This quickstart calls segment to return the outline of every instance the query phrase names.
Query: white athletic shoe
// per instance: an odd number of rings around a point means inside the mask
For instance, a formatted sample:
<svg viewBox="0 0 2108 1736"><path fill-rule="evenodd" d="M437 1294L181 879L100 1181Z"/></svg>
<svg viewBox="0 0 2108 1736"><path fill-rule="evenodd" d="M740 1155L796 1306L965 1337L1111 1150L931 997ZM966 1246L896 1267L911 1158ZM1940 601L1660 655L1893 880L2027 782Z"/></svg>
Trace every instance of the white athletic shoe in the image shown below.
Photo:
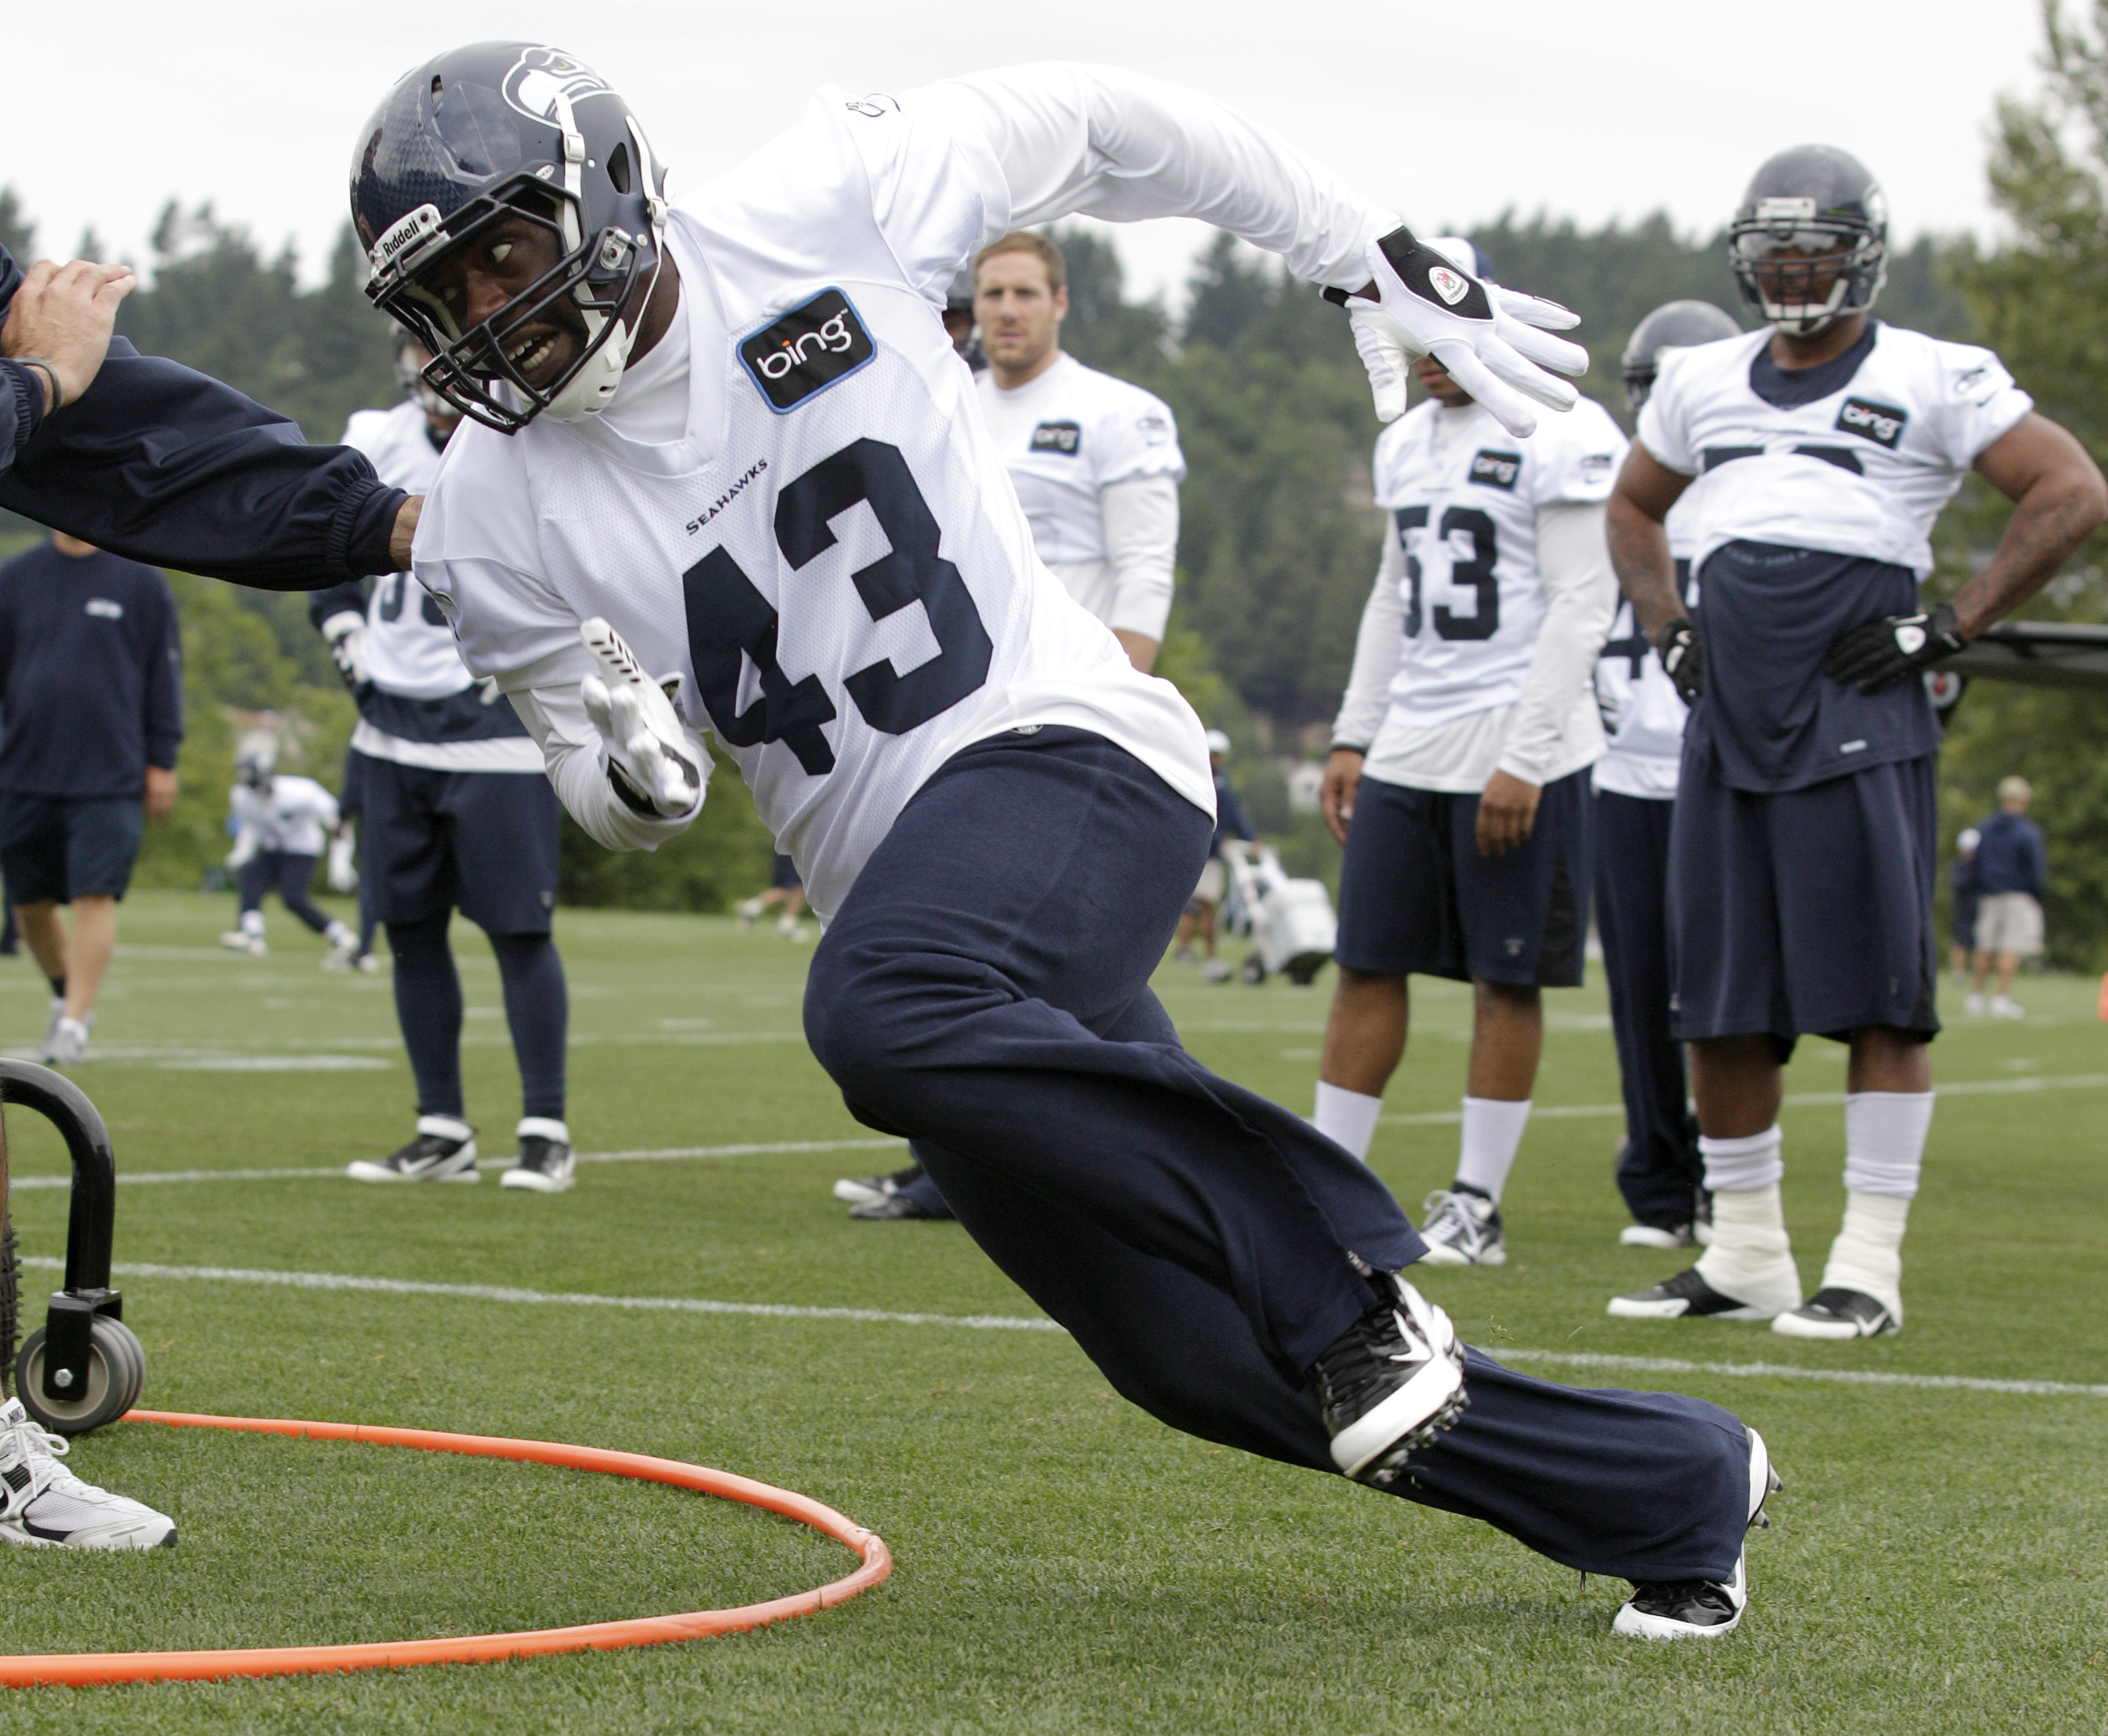
<svg viewBox="0 0 2108 1736"><path fill-rule="evenodd" d="M569 1190L574 1184L575 1160L566 1123L549 1118L526 1117L518 1125L519 1156L516 1165L501 1175L501 1187L554 1193Z"/></svg>
<svg viewBox="0 0 2108 1736"><path fill-rule="evenodd" d="M777 931L780 938L788 941L802 941L805 937L805 931L799 920L792 916L786 915L778 919Z"/></svg>
<svg viewBox="0 0 2108 1736"><path fill-rule="evenodd" d="M1232 975L1232 967L1225 961L1218 957L1207 959L1201 967L1200 973L1202 981L1212 984L1228 981Z"/></svg>
<svg viewBox="0 0 2108 1736"><path fill-rule="evenodd" d="M1692 1225L1664 1226L1635 1222L1623 1227L1618 1238L1620 1246L1657 1250L1670 1250L1696 1244Z"/></svg>
<svg viewBox="0 0 2108 1736"><path fill-rule="evenodd" d="M738 929L742 932L750 931L764 907L759 898L751 898L740 904L736 913Z"/></svg>
<svg viewBox="0 0 2108 1736"><path fill-rule="evenodd" d="M1994 1019L2018 1020L2025 1018L2025 1008L2006 995L1993 995L1989 1003L1989 1016Z"/></svg>
<svg viewBox="0 0 2108 1736"><path fill-rule="evenodd" d="M45 1064L55 1067L70 1066L83 1060L93 1018L83 1022L61 1013L55 1020L43 1048L42 1058Z"/></svg>
<svg viewBox="0 0 2108 1736"><path fill-rule="evenodd" d="M1739 1553L1732 1576L1726 1582L1697 1580L1635 1582L1632 1597L1619 1608L1613 1622L1614 1631L1625 1637L1654 1639L1718 1639L1735 1630L1748 1604L1745 1549ZM1745 1426L1750 1452L1749 1506L1745 1529L1768 1524L1763 1508L1769 1495L1782 1486L1760 1435Z"/></svg>
<svg viewBox="0 0 2108 1736"><path fill-rule="evenodd" d="M330 950L321 960L321 968L333 972L349 972L361 964L358 939L356 934L347 934L334 941Z"/></svg>
<svg viewBox="0 0 2108 1736"><path fill-rule="evenodd" d="M1484 1196L1464 1191L1435 1190L1424 1198L1422 1209L1426 1216L1420 1233L1427 1247L1424 1261L1433 1265L1502 1265L1506 1259L1503 1227L1498 1207Z"/></svg>
<svg viewBox="0 0 2108 1736"><path fill-rule="evenodd" d="M1738 1285L1737 1294L1723 1293L1709 1283L1696 1265L1649 1289L1612 1297L1606 1311L1616 1318L1665 1319L1708 1318L1766 1322L1799 1306L1801 1297L1798 1274L1790 1255L1784 1255L1759 1279Z"/></svg>
<svg viewBox="0 0 2108 1736"><path fill-rule="evenodd" d="M114 1550L175 1546L176 1535L173 1520L133 1499L117 1495L83 1481L61 1463L71 1443L47 1431L29 1417L19 1400L11 1399L0 1407L0 1540L30 1546Z"/></svg>
<svg viewBox="0 0 2108 1736"><path fill-rule="evenodd" d="M473 1184L480 1181L472 1127L450 1116L424 1116L417 1121L417 1137L408 1144L381 1161L356 1160L346 1167L349 1178L370 1183L403 1183L428 1181Z"/></svg>
<svg viewBox="0 0 2108 1736"><path fill-rule="evenodd" d="M219 943L223 947L253 956L261 957L268 954L268 945L264 936L238 930L223 932L219 936Z"/></svg>
<svg viewBox="0 0 2108 1736"><path fill-rule="evenodd" d="M1965 997L1964 1004L1965 1013L1971 1017L1984 1017L1986 1012L1986 1003L1984 996L1980 993L1971 993Z"/></svg>
<svg viewBox="0 0 2108 1736"><path fill-rule="evenodd" d="M63 996L53 996L50 1002L47 1025L39 1051L40 1055L48 1051L56 1036L60 1022L65 1016L66 1002Z"/></svg>
<svg viewBox="0 0 2108 1736"><path fill-rule="evenodd" d="M1872 1294L1850 1287L1831 1287L1819 1291L1799 1307L1777 1315L1772 1322L1772 1331L1782 1336L1842 1341L1893 1334L1902 1330L1900 1306L1894 1308Z"/></svg>

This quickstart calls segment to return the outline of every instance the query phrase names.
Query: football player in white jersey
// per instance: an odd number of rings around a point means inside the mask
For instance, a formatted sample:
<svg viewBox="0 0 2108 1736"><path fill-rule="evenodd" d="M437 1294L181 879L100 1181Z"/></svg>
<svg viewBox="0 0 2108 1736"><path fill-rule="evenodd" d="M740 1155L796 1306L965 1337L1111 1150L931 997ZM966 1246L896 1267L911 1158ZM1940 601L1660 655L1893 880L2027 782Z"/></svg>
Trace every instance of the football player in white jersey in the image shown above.
<svg viewBox="0 0 2108 1736"><path fill-rule="evenodd" d="M1292 271L1353 295L1357 340L1389 404L1412 352L1431 350L1520 431L1574 395L1523 354L1578 370L1582 354L1521 322L1570 317L1478 282L1258 127L1192 94L1114 70L1054 65L960 79L898 97L820 94L796 128L672 210L641 124L591 69L552 48L486 43L434 58L390 92L355 146L352 205L381 305L420 326L436 352L426 377L470 414L425 505L415 570L454 619L468 668L499 681L543 746L551 778L579 823L610 847L651 847L692 821L705 796L705 728L736 763L827 927L808 976L806 1035L860 1121L906 1136L971 1233L1140 1405L1185 1430L1485 1518L1563 1562L1637 1582L1616 1624L1628 1634L1718 1634L1743 1612L1743 1534L1772 1481L1762 1442L1727 1411L1675 1395L1583 1392L1529 1379L1458 1345L1453 1326L1400 1275L1422 1244L1379 1180L1304 1121L1197 1066L1147 987L1209 847L1213 794L1199 719L1047 575L939 313L958 265L995 236L1069 214L1200 216L1284 255Z"/></svg>
<svg viewBox="0 0 2108 1736"><path fill-rule="evenodd" d="M388 927L396 1007L417 1091L417 1121L411 1142L385 1158L353 1161L349 1176L365 1182L477 1181L477 1150L466 1109L459 1049L465 1004L447 932L455 908L484 929L495 955L523 1093L516 1161L500 1178L502 1187L551 1193L571 1188L576 1172L565 1112L568 986L551 931L558 868L560 810L543 772L542 751L491 683L479 683L463 665L445 615L414 576L398 572L371 585L345 584L312 594L309 609L350 684L361 715L351 741L360 793L363 912ZM420 495L431 488L461 413L421 380L430 354L406 332L398 331L398 361L406 398L390 409L355 413L344 442L366 453L385 481Z"/></svg>
<svg viewBox="0 0 2108 1736"><path fill-rule="evenodd" d="M1602 530L1602 509L1626 441L1605 410L1589 400L1518 440L1430 358L1415 364L1429 398L1379 436L1373 467L1376 502L1390 516L1320 796L1328 823L1344 845L1336 985L1317 1091L1315 1124L1357 1156L1365 1157L1407 1035L1410 972L1472 981L1475 1013L1455 1184L1429 1195L1421 1232L1434 1263L1501 1265L1507 1255L1499 1202L1527 1121L1543 1037L1540 988L1580 983L1591 872L1588 769L1603 751L1602 728L1588 680L1617 599ZM1470 241L1448 237L1432 242L1462 269L1485 273Z"/></svg>
<svg viewBox="0 0 2108 1736"><path fill-rule="evenodd" d="M2108 485L2077 440L2038 414L1993 354L1876 322L1869 313L1885 275L1886 201L1865 167L1841 150L1812 145L1781 152L1759 169L1730 228L1731 264L1764 330L1665 355L1610 507L1611 544L1624 588L1691 710L1670 840L1669 919L1678 1035L1688 1041L1714 1225L1711 1243L1692 1269L1610 1305L1623 1317L1758 1319L1791 1336L1855 1340L1901 1328L1901 1245L1933 1111L1928 1044L1938 1030L1933 900L1937 728L1920 675L2034 593L2108 512ZM1808 1033L1848 1041L1844 1223L1814 1293L1805 1302L1781 1216L1781 1065ZM2016 503L1993 559L1948 602L1921 603L1933 521L1972 468ZM1701 474L1697 551L1701 626L1684 611L1663 521Z"/></svg>
<svg viewBox="0 0 2108 1736"><path fill-rule="evenodd" d="M1170 408L1151 393L1079 363L1060 349L1060 331L1068 308L1065 259L1056 243L1039 234L1013 231L979 251L972 267L974 318L987 366L977 372L977 395L993 442L1024 507L1037 555L1080 605L1110 629L1137 670L1151 670L1171 610L1178 526L1178 487L1186 469ZM837 1182L835 1196L852 1201L851 1216L863 1220L948 1220L952 1212L919 1165L890 1175ZM1209 967L1214 967L1212 918L1209 927Z"/></svg>
<svg viewBox="0 0 2108 1736"><path fill-rule="evenodd" d="M230 820L236 838L227 863L237 875L238 927L219 936L222 945L261 957L268 950L261 901L268 891L277 890L287 912L331 943L333 958L348 958L357 945L356 932L315 905L309 892L315 868L340 819L336 800L324 787L308 777L275 773L276 745L268 737L245 744L237 760L237 781L230 791Z"/></svg>
<svg viewBox="0 0 2108 1736"><path fill-rule="evenodd" d="M1592 770L1595 804L1595 904L1625 1111L1625 1134L1616 1159L1616 1183L1633 1220L1620 1231L1620 1244L1659 1249L1688 1245L1709 1235L1709 1217L1682 1048L1672 1028L1665 912L1668 844L1687 709L1646 638L1638 629L1629 601L1621 599L1609 638L1596 665L1595 688L1606 735L1606 752ZM1663 350L1741 335L1732 317L1706 301L1676 300L1654 309L1635 328L1621 358L1628 408L1637 416L1652 388ZM1679 500L1665 524L1685 607L1696 606L1690 579L1699 499L1691 493Z"/></svg>

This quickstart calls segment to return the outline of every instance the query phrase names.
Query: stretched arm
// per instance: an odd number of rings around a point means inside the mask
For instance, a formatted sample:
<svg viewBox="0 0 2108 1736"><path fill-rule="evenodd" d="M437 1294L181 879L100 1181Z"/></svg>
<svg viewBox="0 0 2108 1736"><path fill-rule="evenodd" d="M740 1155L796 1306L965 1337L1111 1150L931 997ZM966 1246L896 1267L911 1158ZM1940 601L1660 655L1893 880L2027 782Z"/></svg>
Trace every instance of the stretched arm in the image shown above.
<svg viewBox="0 0 2108 1736"><path fill-rule="evenodd" d="M1116 578L1110 626L1127 649L1137 668L1148 672L1164 633L1173 596L1178 518L1178 481L1169 475L1133 477L1106 486L1099 494L1106 546Z"/></svg>
<svg viewBox="0 0 2108 1736"><path fill-rule="evenodd" d="M2033 412L1979 455L1975 467L2016 505L1992 561L1963 586L1952 603L1958 630L1971 639L2035 594L2088 535L2108 517L2108 484L2083 447L2065 429Z"/></svg>

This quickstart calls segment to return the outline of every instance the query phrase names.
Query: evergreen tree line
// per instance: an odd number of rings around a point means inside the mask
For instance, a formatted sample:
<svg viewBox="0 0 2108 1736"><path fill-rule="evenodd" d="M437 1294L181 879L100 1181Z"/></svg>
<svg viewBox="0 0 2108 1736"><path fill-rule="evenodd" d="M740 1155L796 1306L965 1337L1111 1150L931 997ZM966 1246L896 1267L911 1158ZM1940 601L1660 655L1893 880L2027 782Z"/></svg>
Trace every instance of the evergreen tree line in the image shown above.
<svg viewBox="0 0 2108 1736"><path fill-rule="evenodd" d="M1279 760L1299 749L1318 751L1346 676L1382 533L1368 468L1377 426L1341 312L1224 235L1196 260L1183 318L1126 295L1118 256L1099 231L1056 231L1067 257L1071 305L1064 345L1081 359L1147 386L1173 406L1190 470L1182 493L1178 602L1161 666L1238 744L1232 765L1262 829L1281 836L1290 865L1332 877L1337 854L1313 818L1290 816ZM2048 84L2036 101L2005 104L1989 173L2016 236L1997 252L1932 237L1896 246L1879 313L1894 322L1996 347L2042 407L2108 458L2108 2L2096 0L2086 28L2051 25ZM298 419L311 440L335 440L353 409L393 403L397 393L385 328L358 291L359 258L346 232L321 286L302 291L290 247L268 259L245 232L171 203L154 234L151 278L124 305L119 329L142 349L197 365ZM1988 810L1996 779L2016 769L2034 780L2052 854L2050 927L2057 956L2090 965L2108 953L2108 706L2101 695L1976 684L1962 706L1944 761L1944 837ZM1726 264L1725 233L1688 237L1663 215L1596 228L1511 212L1469 232L1502 280L1579 309L1592 368L1581 386L1626 423L1619 358L1633 326L1662 300L1709 300L1749 324ZM331 781L351 714L298 599L195 583L183 584L193 719L189 804L223 799L219 767L199 764L214 734L203 714L277 705L309 717L308 767ZM652 857L611 857L567 832L564 895L569 901L715 909L763 881L768 842L736 778L725 778L693 835ZM1996 543L2005 503L1973 478L1940 525L1936 589L1951 592ZM2108 620L2099 538L2026 613L2071 619ZM156 874L190 881L218 841L201 823L163 830L153 849ZM0 237L19 257L34 256L26 214L0 189Z"/></svg>

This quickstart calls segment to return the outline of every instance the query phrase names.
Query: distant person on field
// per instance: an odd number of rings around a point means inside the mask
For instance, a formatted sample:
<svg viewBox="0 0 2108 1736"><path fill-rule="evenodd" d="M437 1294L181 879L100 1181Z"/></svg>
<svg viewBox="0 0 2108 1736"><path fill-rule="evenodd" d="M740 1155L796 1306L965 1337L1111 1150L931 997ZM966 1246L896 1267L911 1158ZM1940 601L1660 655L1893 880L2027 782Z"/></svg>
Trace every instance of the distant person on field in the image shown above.
<svg viewBox="0 0 2108 1736"><path fill-rule="evenodd" d="M83 1058L99 988L115 949L117 903L125 894L147 817L164 818L177 800L177 753L183 733L181 646L173 598L160 572L56 532L50 542L0 566L0 702L8 722L0 748L0 874L25 940L52 986L50 1018L41 1053L48 1064L67 1066ZM70 933L57 915L60 904L71 904Z"/></svg>
<svg viewBox="0 0 2108 1736"><path fill-rule="evenodd" d="M736 912L741 930L750 929L754 921L768 909L781 908L777 931L785 940L795 940L804 937L800 920L806 907L803 889L795 863L790 856L778 853L772 855L770 886L763 891L742 902Z"/></svg>
<svg viewBox="0 0 2108 1736"><path fill-rule="evenodd" d="M1975 944L1975 938L1981 896L1976 862L1981 833L1976 827L1969 827L1958 835L1956 855L1951 871L1952 917L1951 963L1956 976L1966 981L1969 979Z"/></svg>
<svg viewBox="0 0 2108 1736"><path fill-rule="evenodd" d="M236 781L230 793L230 816L236 838L227 864L236 875L240 904L237 927L220 936L222 945L259 957L268 952L262 900L275 889L287 912L331 943L331 952L325 963L340 969L355 955L358 938L348 924L329 916L313 903L309 892L316 868L341 820L337 800L320 783L306 777L275 773L276 745L267 737L245 743L237 761Z"/></svg>
<svg viewBox="0 0 2108 1736"><path fill-rule="evenodd" d="M1980 1016L1987 1011L1983 990L1994 966L1998 980L1987 1010L1993 1018L2020 1019L2025 1011L2010 998L2010 988L2021 959L2038 955L2043 951L2044 928L2041 900L2046 884L2047 858L2043 833L2027 816L2032 797L2032 788L2024 778L2009 775L1998 786L1998 809L1982 822L1976 856L1976 882L1980 900L1975 926L1973 985L1964 1006L1970 1015Z"/></svg>
<svg viewBox="0 0 2108 1736"><path fill-rule="evenodd" d="M1207 744L1216 793L1217 820L1210 851L1193 896L1179 922L1174 962L1192 963L1191 939L1198 932L1207 957L1201 970L1204 980L1213 983L1228 980L1232 970L1217 954L1217 915L1227 889L1227 870L1222 847L1232 837L1251 842L1255 836L1223 764L1232 743L1226 733L1218 728L1207 732Z"/></svg>

